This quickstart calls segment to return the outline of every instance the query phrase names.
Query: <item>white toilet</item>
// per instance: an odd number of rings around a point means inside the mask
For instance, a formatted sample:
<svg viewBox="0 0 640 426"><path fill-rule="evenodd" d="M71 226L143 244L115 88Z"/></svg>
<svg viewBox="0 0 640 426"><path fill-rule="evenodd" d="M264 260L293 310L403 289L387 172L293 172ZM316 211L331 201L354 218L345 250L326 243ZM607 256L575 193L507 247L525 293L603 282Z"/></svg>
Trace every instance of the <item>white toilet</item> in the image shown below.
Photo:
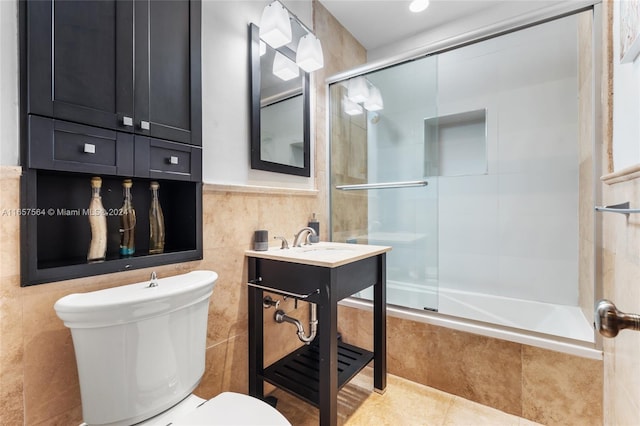
<svg viewBox="0 0 640 426"><path fill-rule="evenodd" d="M204 374L209 299L218 276L213 271L194 271L182 275L102 290L65 296L56 302L54 307L58 315L71 330L76 357L81 393L84 424L89 425L219 425L291 425L284 416L265 402L249 396L230 392L223 393L209 400L205 400L192 394Z"/></svg>

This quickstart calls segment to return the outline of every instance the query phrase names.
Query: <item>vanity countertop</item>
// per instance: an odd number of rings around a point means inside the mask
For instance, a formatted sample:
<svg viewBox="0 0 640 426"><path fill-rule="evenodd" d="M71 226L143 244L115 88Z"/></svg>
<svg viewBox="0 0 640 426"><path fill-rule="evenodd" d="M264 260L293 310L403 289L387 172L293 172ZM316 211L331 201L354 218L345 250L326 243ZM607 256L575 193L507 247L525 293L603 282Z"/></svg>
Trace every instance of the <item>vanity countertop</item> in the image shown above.
<svg viewBox="0 0 640 426"><path fill-rule="evenodd" d="M333 268L390 251L392 247L386 246L357 244L330 242L320 242L318 243L285 249L280 249L280 247L271 247L266 251L245 250L245 256L250 257L267 259L302 264Z"/></svg>

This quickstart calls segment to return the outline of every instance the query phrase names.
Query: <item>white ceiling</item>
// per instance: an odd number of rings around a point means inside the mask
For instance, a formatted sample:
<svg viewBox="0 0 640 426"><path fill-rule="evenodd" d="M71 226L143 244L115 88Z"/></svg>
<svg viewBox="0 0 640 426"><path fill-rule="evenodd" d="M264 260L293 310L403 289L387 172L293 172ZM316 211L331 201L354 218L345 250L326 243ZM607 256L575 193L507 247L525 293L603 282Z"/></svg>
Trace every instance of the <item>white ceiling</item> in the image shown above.
<svg viewBox="0 0 640 426"><path fill-rule="evenodd" d="M376 49L456 22L486 15L489 21L492 16L503 19L546 7L561 2L557 0L431 0L430 5L423 13L410 13L408 6L411 1L405 0L319 0L330 13L368 50Z"/></svg>

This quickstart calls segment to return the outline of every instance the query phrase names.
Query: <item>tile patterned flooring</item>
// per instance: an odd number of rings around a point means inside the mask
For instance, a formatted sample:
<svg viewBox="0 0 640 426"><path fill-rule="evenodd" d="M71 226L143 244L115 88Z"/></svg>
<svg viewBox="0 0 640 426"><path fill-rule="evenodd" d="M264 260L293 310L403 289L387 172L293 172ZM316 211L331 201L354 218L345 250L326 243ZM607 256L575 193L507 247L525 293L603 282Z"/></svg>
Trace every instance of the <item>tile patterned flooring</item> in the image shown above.
<svg viewBox="0 0 640 426"><path fill-rule="evenodd" d="M533 426L537 423L423 385L392 375L387 376L387 388L384 394L373 392L372 368L366 368L340 391L338 397L338 424L342 426L368 426L372 425L407 426L483 426ZM277 409L295 426L314 426L318 424L318 409L279 389L270 394L278 399Z"/></svg>

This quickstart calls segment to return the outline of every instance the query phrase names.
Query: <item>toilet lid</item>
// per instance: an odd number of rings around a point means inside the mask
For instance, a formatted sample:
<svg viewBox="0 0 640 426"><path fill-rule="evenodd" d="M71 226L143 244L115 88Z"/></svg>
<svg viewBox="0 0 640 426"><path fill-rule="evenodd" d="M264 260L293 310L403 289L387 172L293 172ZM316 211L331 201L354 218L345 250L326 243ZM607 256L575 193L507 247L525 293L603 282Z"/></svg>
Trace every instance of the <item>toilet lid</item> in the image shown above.
<svg viewBox="0 0 640 426"><path fill-rule="evenodd" d="M179 418L172 422L172 426L224 425L225 426L239 425L249 426L265 425L282 426L291 426L287 419L273 407L261 400L242 394L230 392L224 392L200 405L193 411Z"/></svg>

